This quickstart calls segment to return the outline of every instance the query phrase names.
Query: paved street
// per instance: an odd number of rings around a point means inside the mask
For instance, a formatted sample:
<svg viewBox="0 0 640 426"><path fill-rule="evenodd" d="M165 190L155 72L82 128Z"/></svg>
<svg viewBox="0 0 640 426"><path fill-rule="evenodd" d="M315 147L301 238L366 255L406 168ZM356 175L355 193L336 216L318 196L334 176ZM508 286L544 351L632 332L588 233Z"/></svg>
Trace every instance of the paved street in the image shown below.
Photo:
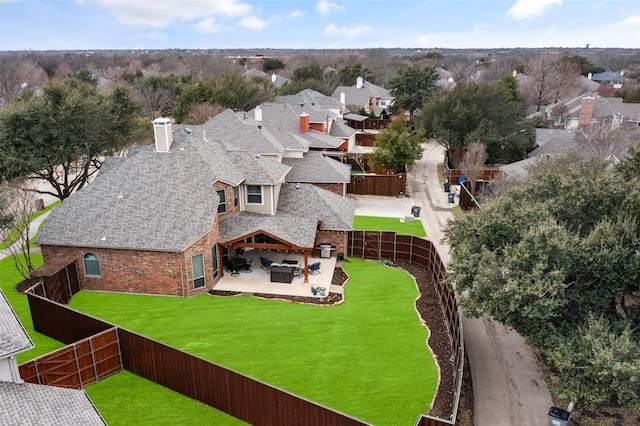
<svg viewBox="0 0 640 426"><path fill-rule="evenodd" d="M547 413L553 402L542 378L531 349L516 331L509 330L488 316L477 319L463 318L466 351L469 358L475 397L475 426L540 426L548 424ZM447 262L449 258L449 247L444 243L442 229L453 216L451 209L455 204L450 204L437 175L437 165L443 161L444 148L435 142L426 143L422 159L415 165L409 179L412 191L409 198L389 200L389 197L358 197L356 214L373 214L381 216L402 217L410 212L412 204L422 207L420 216L428 238L435 243L442 258Z"/></svg>

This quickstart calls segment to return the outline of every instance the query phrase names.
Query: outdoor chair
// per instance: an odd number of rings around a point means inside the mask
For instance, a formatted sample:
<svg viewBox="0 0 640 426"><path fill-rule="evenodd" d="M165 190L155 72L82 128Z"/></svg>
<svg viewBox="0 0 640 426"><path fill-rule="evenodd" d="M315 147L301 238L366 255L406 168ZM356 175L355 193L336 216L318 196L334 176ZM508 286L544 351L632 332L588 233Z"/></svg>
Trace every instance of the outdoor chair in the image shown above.
<svg viewBox="0 0 640 426"><path fill-rule="evenodd" d="M251 273L252 271L252 266L253 258L252 258L245 264L242 270L242 272L247 273Z"/></svg>
<svg viewBox="0 0 640 426"><path fill-rule="evenodd" d="M320 272L320 268L321 262L317 262L313 263L308 266L308 270L309 274L313 275L321 273Z"/></svg>
<svg viewBox="0 0 640 426"><path fill-rule="evenodd" d="M268 271L271 267L272 261L264 257L260 257L261 265L261 269Z"/></svg>

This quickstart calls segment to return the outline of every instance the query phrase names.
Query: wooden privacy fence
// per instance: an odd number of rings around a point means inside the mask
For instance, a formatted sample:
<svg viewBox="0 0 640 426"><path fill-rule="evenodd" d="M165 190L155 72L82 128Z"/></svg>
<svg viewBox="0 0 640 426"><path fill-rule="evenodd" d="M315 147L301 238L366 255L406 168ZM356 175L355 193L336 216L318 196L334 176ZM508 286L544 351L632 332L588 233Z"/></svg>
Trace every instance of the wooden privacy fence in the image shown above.
<svg viewBox="0 0 640 426"><path fill-rule="evenodd" d="M347 193L362 195L375 195L394 196L405 194L407 184L406 177L406 173L400 173L398 174L353 174L350 181L347 185Z"/></svg>
<svg viewBox="0 0 640 426"><path fill-rule="evenodd" d="M81 289L78 271L77 262L73 259L54 259L47 262L41 266L30 272L31 278L41 283L41 290L44 297L57 302L66 304L70 301L73 295Z"/></svg>
<svg viewBox="0 0 640 426"><path fill-rule="evenodd" d="M200 401L239 419L254 425L280 425L361 426L367 423L310 401L179 350L107 323L46 298L44 284L40 283L29 289L27 295L35 330L66 343L76 342L49 355L20 365L20 370L30 382L71 387L75 375L77 387L86 386L92 380L96 381L124 369L189 397ZM93 356L86 355L87 344L95 350ZM99 354L95 354L97 345L101 350ZM112 351L119 348L117 356ZM46 365L46 373L40 370Z"/></svg>
<svg viewBox="0 0 640 426"><path fill-rule="evenodd" d="M388 231L351 231L348 236L348 256L374 260L389 259L395 262L407 262L425 268L430 272L441 309L443 313L450 341L451 349L454 359L454 404L450 419L442 419L427 415L422 415L415 424L419 426L455 425L462 383L464 364L464 344L461 312L458 306L454 289L446 281L446 268L432 242L423 238L405 235L398 235L394 232Z"/></svg>
<svg viewBox="0 0 640 426"><path fill-rule="evenodd" d="M112 328L25 363L19 366L20 376L25 382L46 385L78 389L82 389L86 386L97 382L122 370L117 329Z"/></svg>

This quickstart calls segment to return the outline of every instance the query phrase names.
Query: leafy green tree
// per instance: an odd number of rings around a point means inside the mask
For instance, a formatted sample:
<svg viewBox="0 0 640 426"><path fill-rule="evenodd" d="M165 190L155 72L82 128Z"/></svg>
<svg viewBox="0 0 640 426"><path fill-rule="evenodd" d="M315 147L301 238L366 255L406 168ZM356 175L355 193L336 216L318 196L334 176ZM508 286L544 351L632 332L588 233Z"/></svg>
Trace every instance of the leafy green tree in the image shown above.
<svg viewBox="0 0 640 426"><path fill-rule="evenodd" d="M436 83L439 77L434 67L427 66L421 67L410 63L409 65L399 70L397 74L389 81L390 94L395 98L391 109L393 113L402 110L408 112L411 118L424 104L430 100L433 93L436 89Z"/></svg>
<svg viewBox="0 0 640 426"><path fill-rule="evenodd" d="M635 88L629 88L617 89L614 93L613 97L618 97L623 99L623 103L640 103L640 86Z"/></svg>
<svg viewBox="0 0 640 426"><path fill-rule="evenodd" d="M4 235L5 231L10 228L14 221L14 217L10 209L12 198L12 193L7 183L5 182L0 182L0 235Z"/></svg>
<svg viewBox="0 0 640 426"><path fill-rule="evenodd" d="M522 159L535 142L535 132L532 124L524 120L521 104L513 98L512 93L504 83L492 84L460 83L451 91L443 93L437 98L426 104L416 120L423 125L428 135L436 137L439 143L448 150L455 166L460 161L464 146L474 143L482 143L486 146L487 160L488 164L500 164Z"/></svg>
<svg viewBox="0 0 640 426"><path fill-rule="evenodd" d="M637 354L640 343L636 330L640 323L640 309L634 301L640 289L640 221L636 218L640 207L640 172L633 160L625 160L619 168L612 169L607 161L599 159L588 160L575 155L538 161L530 170L526 180L504 185L503 194L485 205L482 209L450 223L444 232L451 245L450 280L455 282L461 305L467 315L487 314L524 335L550 362L559 379L557 386L560 393L583 404L593 405L608 401L615 395L621 403L634 408L640 406L640 372Z"/></svg>
<svg viewBox="0 0 640 426"><path fill-rule="evenodd" d="M14 101L0 113L0 176L10 179L19 178L41 179L51 184L53 191L43 190L38 192L52 195L63 200L86 184L91 176L99 169L105 156L110 155L126 146L136 125L136 116L139 107L124 89L118 88L108 94L101 93L94 85L73 80L53 81L44 86L41 95L28 94Z"/></svg>
<svg viewBox="0 0 640 426"><path fill-rule="evenodd" d="M374 145L374 152L369 155L369 163L372 167L377 168L391 169L395 171L403 170L406 165L411 165L422 156L422 148L420 145L424 138L424 133L421 131L409 133L409 128L407 122L401 119L391 122L387 128L379 133L376 137Z"/></svg>
<svg viewBox="0 0 640 426"><path fill-rule="evenodd" d="M325 85L323 81L311 78L313 79L296 80L292 80L282 85L278 91L279 95L283 96L296 94L306 89L311 89L328 96L333 92Z"/></svg>
<svg viewBox="0 0 640 426"><path fill-rule="evenodd" d="M590 73L600 73L605 71L605 69L592 63L590 59L584 56L578 55L574 55L570 56L564 56L563 61L575 64L580 70L580 74L586 77Z"/></svg>
<svg viewBox="0 0 640 426"><path fill-rule="evenodd" d="M338 71L338 80L337 85L349 86L353 86L356 82L358 77L361 77L366 80L374 84L375 84L375 79L371 71L360 63L349 65L342 68Z"/></svg>
<svg viewBox="0 0 640 426"><path fill-rule="evenodd" d="M275 58L269 58L267 57L262 59L262 67L264 72L269 72L284 69L285 65L283 61L279 59Z"/></svg>

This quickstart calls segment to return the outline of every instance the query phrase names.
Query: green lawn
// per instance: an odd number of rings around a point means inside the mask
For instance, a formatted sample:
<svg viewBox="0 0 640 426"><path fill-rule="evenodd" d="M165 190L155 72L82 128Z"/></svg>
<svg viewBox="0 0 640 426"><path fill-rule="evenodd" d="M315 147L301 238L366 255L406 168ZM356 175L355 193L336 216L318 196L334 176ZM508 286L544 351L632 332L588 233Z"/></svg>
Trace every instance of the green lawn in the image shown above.
<svg viewBox="0 0 640 426"><path fill-rule="evenodd" d="M413 223L406 223L397 218L380 217L370 216L355 216L354 219L353 226L355 230L377 230L394 231L399 234L404 235L412 235L420 237L426 237L426 234L421 222L419 219L415 219Z"/></svg>
<svg viewBox="0 0 640 426"><path fill-rule="evenodd" d="M420 413L427 411L437 386L438 372L426 343L428 332L421 324L414 307L418 291L411 277L405 271L354 258L351 263L344 263L345 270L352 278L345 287L345 303L332 307L294 304L275 300L262 300L247 296L230 298L203 295L188 299L152 296L81 292L73 298L72 307L227 367L298 395L374 424L413 424ZM112 391L105 397L117 405L128 405L127 392ZM125 413L118 419L118 410L114 410L114 424L127 419ZM135 418L142 418L147 410L143 409Z"/></svg>
<svg viewBox="0 0 640 426"><path fill-rule="evenodd" d="M145 379L127 371L123 371L86 388L86 392L109 426L126 425L196 425L200 424L219 425L241 425L246 423L215 409Z"/></svg>
<svg viewBox="0 0 640 426"><path fill-rule="evenodd" d="M20 220L15 224L14 228L10 229L4 241L0 241L0 250L4 249L16 241L26 224L26 221ZM57 201L46 206L44 210L35 211L31 216L31 221L51 210L53 207L61 204L61 201ZM35 236L31 239L35 241ZM40 227L43 225L41 223Z"/></svg>
<svg viewBox="0 0 640 426"><path fill-rule="evenodd" d="M18 354L16 357L19 364L26 361L50 352L64 346L62 343L48 337L34 330L30 312L26 295L18 293L14 290L14 286L24 278L16 271L12 257L8 257L0 260L0 286L17 315L22 324L34 343L35 348L29 351ZM32 254L32 259L35 267L42 265L42 256L38 254Z"/></svg>

